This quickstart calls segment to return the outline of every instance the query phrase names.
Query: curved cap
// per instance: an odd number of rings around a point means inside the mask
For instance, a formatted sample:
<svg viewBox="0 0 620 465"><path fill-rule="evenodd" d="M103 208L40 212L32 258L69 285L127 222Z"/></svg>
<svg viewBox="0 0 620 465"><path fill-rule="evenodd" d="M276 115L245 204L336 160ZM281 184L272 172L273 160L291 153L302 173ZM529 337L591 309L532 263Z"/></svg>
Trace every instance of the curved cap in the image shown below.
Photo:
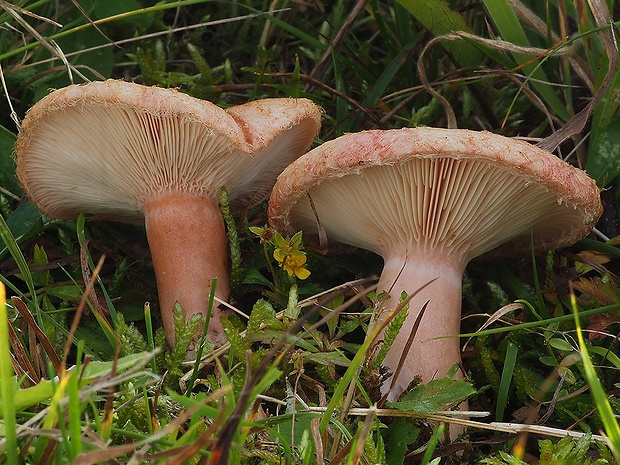
<svg viewBox="0 0 620 465"><path fill-rule="evenodd" d="M270 199L269 216L273 227L289 234L302 229L308 237L321 237L367 249L384 256L392 248L402 246L431 251L439 247L458 254L466 261L492 250L502 255L517 254L530 249L532 231L537 250L566 246L587 234L593 227L602 211L598 187L584 172L571 166L550 153L524 142L485 132L428 128L407 128L395 130L373 130L345 135L319 146L294 162L279 176Z"/></svg>
<svg viewBox="0 0 620 465"><path fill-rule="evenodd" d="M260 202L268 196L277 175L291 162L307 150L320 128L321 110L308 99L279 98L258 100L224 110L213 104L173 90L147 86L115 80L71 86L52 92L31 108L25 118L16 145L17 175L29 197L47 215L58 218L69 218L83 212L119 221L140 222L146 199L161 192L176 191L217 198L220 188L226 186L233 207L240 208Z"/></svg>

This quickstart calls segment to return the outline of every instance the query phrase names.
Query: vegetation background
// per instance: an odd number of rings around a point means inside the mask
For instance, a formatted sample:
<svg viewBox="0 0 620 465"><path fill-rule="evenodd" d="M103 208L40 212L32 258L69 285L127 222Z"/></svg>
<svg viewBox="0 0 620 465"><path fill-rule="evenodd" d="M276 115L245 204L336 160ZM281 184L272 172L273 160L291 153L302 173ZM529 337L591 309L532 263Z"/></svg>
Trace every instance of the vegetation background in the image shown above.
<svg viewBox="0 0 620 465"><path fill-rule="evenodd" d="M0 61L4 99L0 100L0 279L7 288L7 310L0 309L0 447L3 463L308 463L387 464L413 463L560 464L617 463L620 446L620 398L618 236L617 177L620 172L620 129L615 25L610 21L618 12L614 0L452 0L282 0L278 1L0 0ZM356 130L424 125L485 130L535 141L573 127L556 153L589 173L602 189L605 212L594 235L571 248L541 256L471 264L465 277L463 333L477 333L467 341L463 360L473 389L464 391L451 384L416 388L408 404L379 410L372 403L379 373L365 357L372 302L365 298L344 307L363 285L341 286L380 272L379 258L354 249L326 257L307 249L309 279L289 278L272 257L275 244L254 234L266 223L265 205L229 221L230 242L235 305L245 316L232 317L226 329L230 344L218 351L206 350L203 364L183 364L183 336L174 351L164 349L156 308L156 288L143 228L88 220L58 221L41 215L24 197L14 175L13 146L20 122L28 108L54 88L108 77L174 88L225 107L264 97L309 97L325 110L323 125L317 144ZM455 443L446 442L442 421L458 421L441 407L467 396L473 411L490 412L482 419L471 414L466 433ZM340 312L326 324L311 325L331 311ZM276 334L300 336L291 348ZM589 434L606 434L608 442L591 443ZM313 303L328 296L322 310ZM578 439L559 439L571 431ZM574 119L583 109L589 118Z"/></svg>

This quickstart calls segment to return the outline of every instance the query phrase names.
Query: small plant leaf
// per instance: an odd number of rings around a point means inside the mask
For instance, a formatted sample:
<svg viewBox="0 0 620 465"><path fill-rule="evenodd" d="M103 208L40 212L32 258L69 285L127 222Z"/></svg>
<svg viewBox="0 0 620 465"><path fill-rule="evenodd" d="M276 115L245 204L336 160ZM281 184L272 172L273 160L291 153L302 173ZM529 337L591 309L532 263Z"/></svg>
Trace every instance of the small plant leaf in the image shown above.
<svg viewBox="0 0 620 465"><path fill-rule="evenodd" d="M583 293L597 300L601 305L611 305L619 301L620 301L620 290L614 281L606 281L600 278L596 277L590 279L582 278L578 281L573 283L574 288Z"/></svg>
<svg viewBox="0 0 620 465"><path fill-rule="evenodd" d="M463 31L470 32L471 30L460 14L450 9L449 3L444 0L398 0L398 2L426 28L435 36L441 36L456 31ZM471 45L465 42L449 42L445 41L442 45L453 54L456 61L464 66L478 66L482 59L479 51Z"/></svg>
<svg viewBox="0 0 620 465"><path fill-rule="evenodd" d="M259 332L262 324L264 324L266 328L273 329L277 329L281 328L282 324L276 317L276 313L272 305L267 301L263 299L259 299L254 305L248 322L247 331L248 336L251 338Z"/></svg>
<svg viewBox="0 0 620 465"><path fill-rule="evenodd" d="M49 263L47 255L43 247L35 244L33 251L33 257L31 263L34 266L39 266L46 265ZM33 280L37 286L48 286L50 283L50 274L49 270L44 270L42 271L32 272Z"/></svg>
<svg viewBox="0 0 620 465"><path fill-rule="evenodd" d="M549 340L549 345L554 348L558 350L567 352L571 351L575 350L574 349L566 340L558 338L553 338Z"/></svg>
<svg viewBox="0 0 620 465"><path fill-rule="evenodd" d="M397 417L390 425L386 434L387 439L386 446L386 461L388 465L399 465L404 463L406 453L408 452L408 446L414 442L418 437L420 432L420 428L415 428L407 418L401 417Z"/></svg>
<svg viewBox="0 0 620 465"><path fill-rule="evenodd" d="M25 201L16 208L6 220L6 224L14 238L16 243L20 243L35 236L41 232L43 228L43 218L35 205L27 201ZM7 249L4 244L0 244L0 257L6 253Z"/></svg>
<svg viewBox="0 0 620 465"><path fill-rule="evenodd" d="M620 120L616 119L611 121L608 125L598 128L593 137L589 146L586 166L586 170L589 176L595 179L599 187L604 187L620 174L620 157L617 156L620 151Z"/></svg>
<svg viewBox="0 0 620 465"><path fill-rule="evenodd" d="M245 284L254 284L258 285L265 286L271 289L275 289L272 283L260 273L260 271L254 268L251 269L248 269L245 273L242 283Z"/></svg>
<svg viewBox="0 0 620 465"><path fill-rule="evenodd" d="M473 388L470 383L462 380L453 380L446 378L438 380L433 380L426 384L418 386L408 393L399 402L388 402L387 404L391 407L403 410L407 410L429 414L437 412L447 404L457 404L476 392Z"/></svg>
<svg viewBox="0 0 620 465"><path fill-rule="evenodd" d="M385 332L383 344L373 363L373 367L377 368L382 364L386 357L388 352L390 349L402 327L408 314L409 305L407 303L392 320L389 324ZM401 301L408 296L401 296Z"/></svg>
<svg viewBox="0 0 620 465"><path fill-rule="evenodd" d="M0 125L0 186L8 190L15 195L20 196L22 192L22 190L15 176L15 162L12 156L13 152L13 147L15 143L16 137L14 134L4 127Z"/></svg>
<svg viewBox="0 0 620 465"><path fill-rule="evenodd" d="M122 357L115 361L102 362L92 361L85 365L79 377L79 383L82 387L87 385L102 377L110 375L113 371L117 374L129 370L135 370L146 365L153 357L154 353L143 352ZM58 379L54 380L42 380L36 385L29 388L20 388L14 393L13 400L13 404L16 411L20 411L50 399L56 391L58 386ZM69 369L66 375L71 377L75 374L73 369ZM3 405L0 400L0 407Z"/></svg>
<svg viewBox="0 0 620 465"><path fill-rule="evenodd" d="M331 364L341 366L348 366L350 362L341 352L321 352L316 354L310 353L305 353L303 357L305 361L313 361L317 363L324 364Z"/></svg>

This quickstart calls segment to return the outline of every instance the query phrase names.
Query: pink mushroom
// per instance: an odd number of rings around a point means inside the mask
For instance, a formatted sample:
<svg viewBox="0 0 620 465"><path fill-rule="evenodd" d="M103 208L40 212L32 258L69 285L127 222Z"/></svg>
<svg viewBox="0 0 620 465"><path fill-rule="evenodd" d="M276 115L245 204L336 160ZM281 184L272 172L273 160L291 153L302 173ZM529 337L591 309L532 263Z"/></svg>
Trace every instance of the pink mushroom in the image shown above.
<svg viewBox="0 0 620 465"><path fill-rule="evenodd" d="M372 251L383 257L384 265L377 290L390 293L379 311L394 309L403 291L410 294L431 281L410 303L409 314L384 363L394 374L403 355L404 364L397 379L388 379L381 388L391 401L398 398L417 374L425 381L445 376L450 368L461 361L458 336L460 329L462 275L469 260L489 252L515 255L530 251L532 233L536 251L569 245L589 232L601 214L599 190L587 175L551 154L527 143L484 132L427 128L374 131L345 135L316 148L292 163L278 178L270 199L269 214L272 226L288 235L303 229L305 237L322 237ZM428 305L409 351L403 354L417 315L427 301Z"/></svg>
<svg viewBox="0 0 620 465"><path fill-rule="evenodd" d="M71 218L87 212L100 219L145 224L157 280L160 307L167 341L172 346L175 340L173 309L176 301L180 303L189 317L197 313L206 314L212 278L217 277L216 296L225 302L229 296L226 232L217 201L221 187L227 188L232 207L246 208L267 198L277 175L291 162L307 150L320 128L321 110L308 99L263 99L224 110L211 103L171 90L114 80L72 86L52 92L31 108L24 120L16 146L18 177L28 196L46 214L55 218ZM214 308L207 335L210 341L219 345L225 341L219 317L225 311L219 306Z"/></svg>

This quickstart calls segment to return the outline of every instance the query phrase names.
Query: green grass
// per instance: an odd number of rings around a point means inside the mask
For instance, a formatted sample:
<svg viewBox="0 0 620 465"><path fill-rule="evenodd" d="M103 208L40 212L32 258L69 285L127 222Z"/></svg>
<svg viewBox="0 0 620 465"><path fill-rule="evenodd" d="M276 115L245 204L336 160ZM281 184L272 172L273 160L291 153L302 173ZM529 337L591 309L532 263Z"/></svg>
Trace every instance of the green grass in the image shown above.
<svg viewBox="0 0 620 465"><path fill-rule="evenodd" d="M7 463L12 464L18 464L17 455L18 449L16 411L14 403L15 385L15 378L10 354L9 331L8 327L9 323L5 302L6 296L4 285L0 283L0 393L2 400L2 404L3 434L5 442L4 447L8 457Z"/></svg>
<svg viewBox="0 0 620 465"><path fill-rule="evenodd" d="M576 332L579 344L583 366L583 370L588 381L597 409L600 414L609 443L611 448L614 453L616 460L620 459L620 425L608 399L608 395L599 379L599 377L588 352L588 346L585 342L581 328L579 315L579 311L575 296L571 292L571 307L575 318Z"/></svg>
<svg viewBox="0 0 620 465"><path fill-rule="evenodd" d="M305 2L98 0L65 0L0 2L0 62L5 90L0 106L0 286L8 295L0 295L0 463L56 463L142 460L140 453L155 463L257 464L288 463L372 464L515 463L535 455L543 463L615 463L620 450L617 335L620 329L620 254L616 238L617 178L620 173L617 74L607 77L611 34L601 0L587 3L523 1L520 6L504 0L476 2L432 0L368 1L354 18L355 1ZM156 287L143 228L95 221L84 215L71 222L44 217L24 198L14 175L13 147L18 129L10 114L23 118L28 108L54 88L89 79L117 78L174 88L225 107L264 97L308 97L324 109L323 126L314 146L343 134L367 129L449 125L541 140L556 133L603 87L588 124L560 146L560 154L588 171L602 188L607 210L599 227L610 241L594 235L574 247L534 259L528 254L509 261L474 262L468 267L464 291L463 341L471 337L463 358L470 383L441 380L417 387L388 409L376 405L382 372L372 361L379 349L371 343L378 330L372 323L371 277L381 271L380 259L360 250L324 256L304 243L309 279L290 278L273 257L278 244L300 245L297 240L268 236L265 205L234 215L229 212L225 190L220 200L228 229L234 304L240 312L224 325L229 344L217 349L205 345L199 363L185 364L184 353L193 336L192 327L179 328L177 348L166 349L158 311ZM441 409L466 397L471 411L488 412L487 417L470 416L470 429L454 444L448 444L442 420L458 422L458 414ZM507 434L516 429L507 422L526 424L548 438L537 444L532 433ZM608 436L608 444L593 444L590 434ZM550 437L569 429L579 440Z"/></svg>

